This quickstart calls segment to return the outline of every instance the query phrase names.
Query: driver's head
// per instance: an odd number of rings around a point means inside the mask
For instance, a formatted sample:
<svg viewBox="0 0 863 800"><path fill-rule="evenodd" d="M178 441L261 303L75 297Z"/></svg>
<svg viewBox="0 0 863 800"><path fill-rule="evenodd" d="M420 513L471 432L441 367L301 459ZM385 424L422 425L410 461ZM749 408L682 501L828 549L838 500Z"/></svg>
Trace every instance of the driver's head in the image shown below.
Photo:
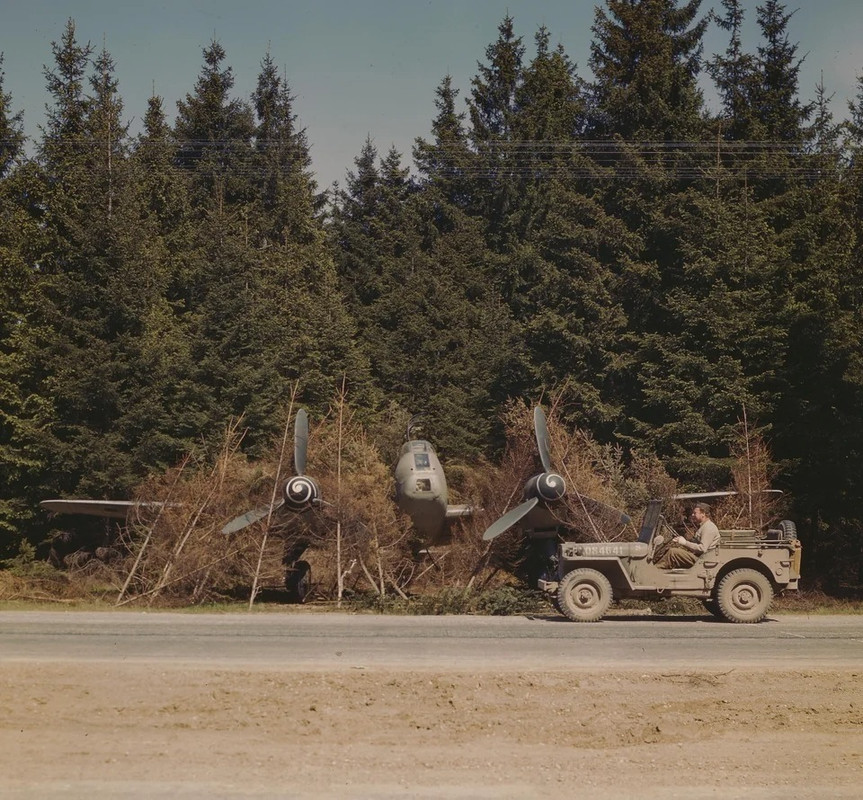
<svg viewBox="0 0 863 800"><path fill-rule="evenodd" d="M709 519L711 510L709 505L703 502L699 502L694 505L692 512L692 516L695 521L699 523Z"/></svg>

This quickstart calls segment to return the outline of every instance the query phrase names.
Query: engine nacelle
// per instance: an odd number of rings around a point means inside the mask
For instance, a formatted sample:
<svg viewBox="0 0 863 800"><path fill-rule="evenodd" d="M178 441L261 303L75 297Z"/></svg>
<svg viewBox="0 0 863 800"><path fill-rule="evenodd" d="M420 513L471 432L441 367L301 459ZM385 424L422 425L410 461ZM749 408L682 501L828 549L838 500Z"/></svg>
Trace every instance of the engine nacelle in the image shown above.
<svg viewBox="0 0 863 800"><path fill-rule="evenodd" d="M307 509L320 498L320 491L315 481L307 476L302 475L290 478L285 484L283 490L285 504L288 509L298 512Z"/></svg>
<svg viewBox="0 0 863 800"><path fill-rule="evenodd" d="M525 499L536 498L547 503L552 503L561 499L566 493L566 484L564 478L556 472L546 472L533 476L526 484L524 490L524 495Z"/></svg>

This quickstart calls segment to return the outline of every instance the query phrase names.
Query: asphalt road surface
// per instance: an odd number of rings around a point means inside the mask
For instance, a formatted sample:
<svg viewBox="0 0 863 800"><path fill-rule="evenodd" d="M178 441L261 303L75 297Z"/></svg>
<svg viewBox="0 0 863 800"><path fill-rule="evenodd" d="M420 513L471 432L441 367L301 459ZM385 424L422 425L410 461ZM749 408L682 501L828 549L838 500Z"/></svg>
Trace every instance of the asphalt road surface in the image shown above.
<svg viewBox="0 0 863 800"><path fill-rule="evenodd" d="M371 667L454 669L658 669L711 665L715 668L828 669L857 668L863 661L863 616L774 616L755 626L716 622L710 617L613 616L595 624L575 624L556 617L400 617L306 611L279 613L48 612L0 611L0 662L43 661L91 661L129 663L173 662L237 668L331 669Z"/></svg>

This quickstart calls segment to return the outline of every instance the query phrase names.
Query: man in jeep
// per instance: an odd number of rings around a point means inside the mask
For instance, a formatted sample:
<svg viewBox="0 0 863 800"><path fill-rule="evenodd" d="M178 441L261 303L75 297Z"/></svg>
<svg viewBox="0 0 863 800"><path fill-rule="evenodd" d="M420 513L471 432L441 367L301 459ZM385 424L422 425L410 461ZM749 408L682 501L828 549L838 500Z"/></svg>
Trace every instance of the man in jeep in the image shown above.
<svg viewBox="0 0 863 800"><path fill-rule="evenodd" d="M664 569L690 568L702 554L719 547L720 535L717 526L710 518L710 505L700 502L694 506L691 517L692 521L699 526L693 540L688 540L682 536L676 536L666 551L654 564L658 567Z"/></svg>

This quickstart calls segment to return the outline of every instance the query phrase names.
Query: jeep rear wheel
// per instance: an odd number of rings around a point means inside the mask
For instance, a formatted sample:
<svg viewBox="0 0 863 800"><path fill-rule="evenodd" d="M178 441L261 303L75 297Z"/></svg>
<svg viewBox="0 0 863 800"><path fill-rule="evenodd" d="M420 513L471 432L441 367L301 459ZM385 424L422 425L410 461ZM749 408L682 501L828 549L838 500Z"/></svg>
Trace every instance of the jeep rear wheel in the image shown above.
<svg viewBox="0 0 863 800"><path fill-rule="evenodd" d="M753 569L738 569L727 574L720 582L717 593L719 609L723 617L730 622L739 623L755 623L763 619L770 607L773 597L773 588L769 580L761 573Z"/></svg>
<svg viewBox="0 0 863 800"><path fill-rule="evenodd" d="M569 619L576 622L594 622L599 620L605 615L612 601L612 588L607 578L597 570L586 568L580 568L567 573L561 581L557 593L557 600L560 611Z"/></svg>

